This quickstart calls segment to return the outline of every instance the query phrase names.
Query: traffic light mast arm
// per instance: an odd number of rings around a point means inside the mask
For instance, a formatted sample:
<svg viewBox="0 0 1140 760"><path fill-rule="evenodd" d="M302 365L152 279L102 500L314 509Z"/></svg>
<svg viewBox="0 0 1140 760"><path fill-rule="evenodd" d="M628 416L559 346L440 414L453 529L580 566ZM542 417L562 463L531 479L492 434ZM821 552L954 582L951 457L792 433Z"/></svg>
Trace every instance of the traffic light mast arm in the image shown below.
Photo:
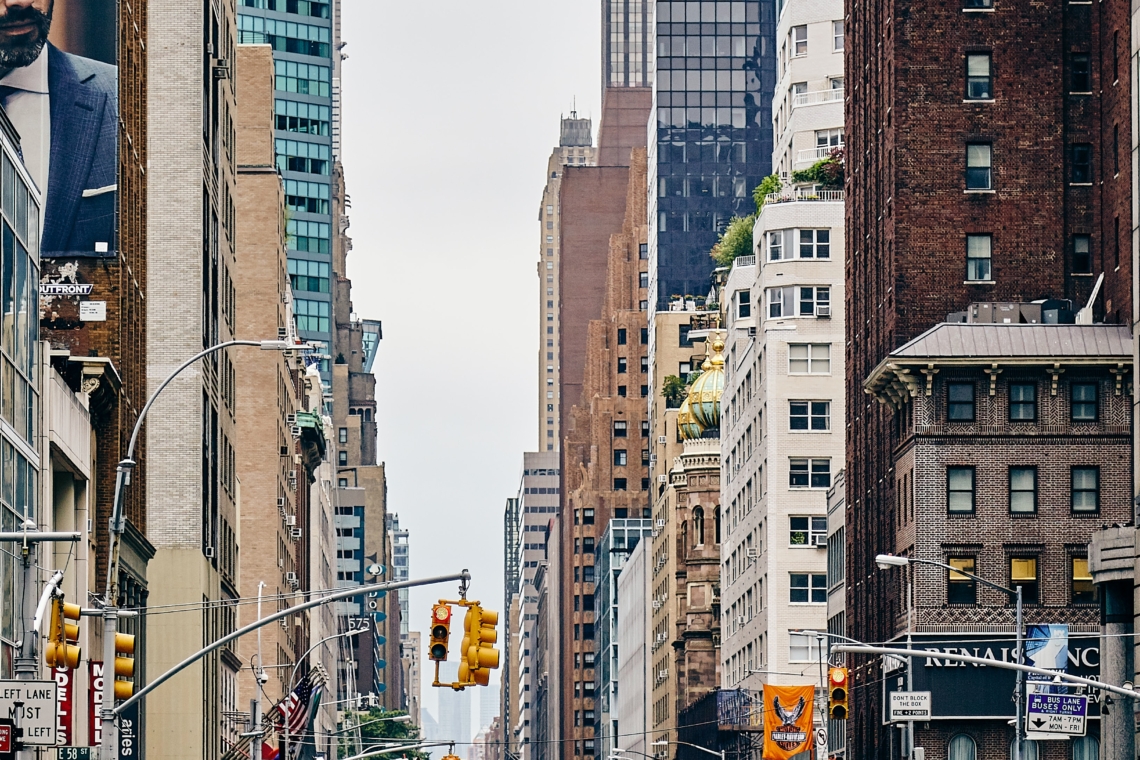
<svg viewBox="0 0 1140 760"><path fill-rule="evenodd" d="M290 615L332 602L362 595L373 591L390 590L442 583L457 580L470 580L470 573L466 569L460 573L414 580L366 585L336 591L275 613L252 623L221 638L187 658L155 679L121 704L114 708L113 712L116 716L140 700L147 694L207 654L252 631Z"/></svg>
<svg viewBox="0 0 1140 760"><path fill-rule="evenodd" d="M845 653L894 656L901 658L914 656L961 662L1036 674L1067 682L1114 693L1128 698L1140 700L1140 691L1126 689L1103 682L1046 669L1009 662L953 653L881 647L862 645L837 645L832 650Z"/></svg>

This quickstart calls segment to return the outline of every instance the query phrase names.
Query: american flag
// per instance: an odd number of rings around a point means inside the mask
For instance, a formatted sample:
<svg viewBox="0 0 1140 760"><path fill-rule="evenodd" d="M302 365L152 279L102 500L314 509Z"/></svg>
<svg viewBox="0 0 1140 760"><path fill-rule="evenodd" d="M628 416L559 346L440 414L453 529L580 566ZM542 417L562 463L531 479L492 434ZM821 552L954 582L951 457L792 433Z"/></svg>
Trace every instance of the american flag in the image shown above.
<svg viewBox="0 0 1140 760"><path fill-rule="evenodd" d="M289 734L298 735L306 729L310 712L309 708L315 693L318 698L321 686L314 687L310 674L306 676L290 694L287 698L278 705L278 709L287 725Z"/></svg>

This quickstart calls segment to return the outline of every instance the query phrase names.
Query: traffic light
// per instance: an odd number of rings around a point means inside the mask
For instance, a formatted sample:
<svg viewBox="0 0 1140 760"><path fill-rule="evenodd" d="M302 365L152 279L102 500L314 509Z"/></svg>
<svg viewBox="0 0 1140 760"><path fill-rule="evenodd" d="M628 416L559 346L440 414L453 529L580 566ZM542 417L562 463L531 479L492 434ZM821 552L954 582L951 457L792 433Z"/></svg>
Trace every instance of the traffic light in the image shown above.
<svg viewBox="0 0 1140 760"><path fill-rule="evenodd" d="M468 610L465 620L465 634L462 646L462 657L459 668L459 682L464 683L472 683L485 686L489 684L490 670L499 666L500 652L492 646L497 640L496 626L498 621L498 613L481 608L478 604L474 604Z"/></svg>
<svg viewBox="0 0 1140 760"><path fill-rule="evenodd" d="M50 628L44 650L45 662L50 668L73 669L79 666L81 651L78 641L80 633L78 623L82 611L78 605L66 604L62 596L52 598Z"/></svg>
<svg viewBox="0 0 1140 760"><path fill-rule="evenodd" d="M116 633L115 637L114 686L114 694L116 699L125 700L132 696L134 692L134 685L131 680L134 676L134 670L135 662L133 656L135 649L135 635Z"/></svg>
<svg viewBox="0 0 1140 760"><path fill-rule="evenodd" d="M438 662L447 661L451 619L451 607L445 604L440 603L433 606L429 646L429 659Z"/></svg>
<svg viewBox="0 0 1140 760"><path fill-rule="evenodd" d="M849 692L847 668L839 667L831 667L829 671L829 718L833 720L847 720L849 713L848 700Z"/></svg>

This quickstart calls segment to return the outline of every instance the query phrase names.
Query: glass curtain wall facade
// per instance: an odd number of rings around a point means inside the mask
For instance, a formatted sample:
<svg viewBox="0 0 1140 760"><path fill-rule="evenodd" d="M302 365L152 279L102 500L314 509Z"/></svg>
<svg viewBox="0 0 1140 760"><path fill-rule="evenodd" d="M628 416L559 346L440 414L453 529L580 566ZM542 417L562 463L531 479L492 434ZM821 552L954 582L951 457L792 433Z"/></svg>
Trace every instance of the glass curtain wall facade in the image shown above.
<svg viewBox="0 0 1140 760"><path fill-rule="evenodd" d="M241 44L268 44L273 47L275 68L275 142L277 167L283 177L287 210L289 271L299 336L324 346L326 356L331 350L333 313L331 291L331 180L333 164L333 40L332 19L334 12L332 0L239 0L238 31ZM330 383L328 359L319 364L324 384Z"/></svg>
<svg viewBox="0 0 1140 760"><path fill-rule="evenodd" d="M733 216L746 216L756 211L751 193L766 173L772 150L771 102L775 84L775 0L702 0L698 2L656 2L656 67L654 87L655 122L650 123L650 288L657 295L651 309L662 309L672 295L705 295L711 288L710 276L714 267L709 251Z"/></svg>
<svg viewBox="0 0 1140 760"><path fill-rule="evenodd" d="M0 426L0 501L0 528L11 533L28 517L40 522L38 513L40 457L38 453L39 397L37 346L39 335L39 265L40 203L38 195L11 143L5 139L0 144L3 153L0 174L0 276L3 321L0 327L0 414L8 425ZM8 604L0 614L0 677L12 678L17 641L23 637L19 605ZM0 582L5 599L20 599L22 592L22 570L15 553L5 553L0 558Z"/></svg>
<svg viewBox="0 0 1140 760"><path fill-rule="evenodd" d="M603 0L603 46L602 55L603 87L648 87L652 85L653 71L653 0Z"/></svg>

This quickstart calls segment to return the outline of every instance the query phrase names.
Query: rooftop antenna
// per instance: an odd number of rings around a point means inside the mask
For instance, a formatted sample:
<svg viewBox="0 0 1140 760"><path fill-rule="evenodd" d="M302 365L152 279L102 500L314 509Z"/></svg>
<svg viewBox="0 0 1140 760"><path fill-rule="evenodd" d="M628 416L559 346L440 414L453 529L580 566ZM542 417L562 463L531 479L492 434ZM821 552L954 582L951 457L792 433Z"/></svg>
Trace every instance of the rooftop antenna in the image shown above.
<svg viewBox="0 0 1140 760"><path fill-rule="evenodd" d="M571 119L577 119L576 102L576 95L572 99L572 104Z"/></svg>

